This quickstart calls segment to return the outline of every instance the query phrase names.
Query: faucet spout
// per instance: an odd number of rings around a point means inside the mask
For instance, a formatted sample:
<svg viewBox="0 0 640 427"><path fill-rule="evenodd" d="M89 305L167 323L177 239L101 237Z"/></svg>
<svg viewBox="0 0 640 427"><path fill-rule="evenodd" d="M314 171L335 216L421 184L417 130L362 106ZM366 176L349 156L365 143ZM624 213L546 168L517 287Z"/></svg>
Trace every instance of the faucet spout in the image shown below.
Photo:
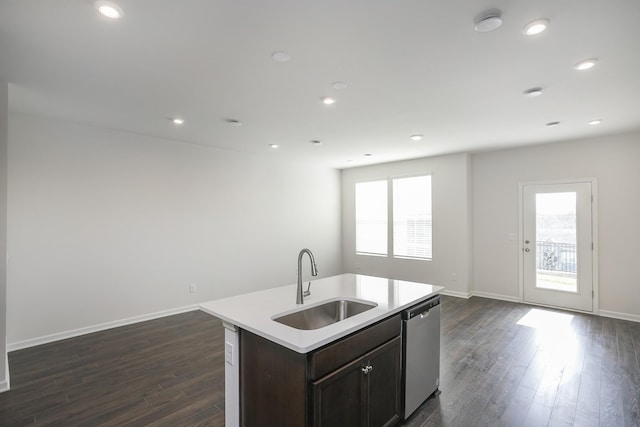
<svg viewBox="0 0 640 427"><path fill-rule="evenodd" d="M312 276L317 276L318 271L314 256L310 250L305 248L300 251L298 256L297 285L297 289L296 304L303 304L304 300L302 282L302 259L305 252L309 256L311 264L311 272Z"/></svg>

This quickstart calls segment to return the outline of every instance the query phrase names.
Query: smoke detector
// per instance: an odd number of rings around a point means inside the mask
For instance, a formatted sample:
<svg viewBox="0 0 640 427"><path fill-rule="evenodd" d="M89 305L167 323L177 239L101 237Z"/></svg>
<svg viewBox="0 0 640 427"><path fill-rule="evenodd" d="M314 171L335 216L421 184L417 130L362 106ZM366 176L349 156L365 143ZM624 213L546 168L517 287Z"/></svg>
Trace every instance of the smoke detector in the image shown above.
<svg viewBox="0 0 640 427"><path fill-rule="evenodd" d="M490 9L478 15L474 21L475 25L475 31L477 32L484 33L493 31L497 29L501 26L503 22L501 16L502 14L500 10L496 9Z"/></svg>

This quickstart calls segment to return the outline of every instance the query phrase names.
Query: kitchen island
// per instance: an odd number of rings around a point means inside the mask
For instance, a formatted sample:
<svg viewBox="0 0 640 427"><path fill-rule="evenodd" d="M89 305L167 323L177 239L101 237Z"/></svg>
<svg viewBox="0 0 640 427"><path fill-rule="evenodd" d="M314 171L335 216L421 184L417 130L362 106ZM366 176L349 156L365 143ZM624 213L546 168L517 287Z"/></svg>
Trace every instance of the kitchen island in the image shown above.
<svg viewBox="0 0 640 427"><path fill-rule="evenodd" d="M378 368L368 381L392 381L398 395L393 398L399 402L400 312L439 293L444 288L426 284L353 274L345 274L312 281L311 292L302 305L295 304L296 285L285 286L208 302L201 305L202 310L221 319L225 327L225 397L226 425L240 425L241 412L244 425L250 425L250 417L259 417L261 424L302 425L329 424L327 416L321 421L322 405L329 404L336 391L330 386L341 378L338 374L353 371L368 373L376 367L369 362L379 356L394 372ZM274 318L321 304L327 300L363 300L375 306L369 310L318 329L301 330L276 322ZM376 408L375 396L367 395L345 403L358 408L354 416L361 417L363 411L370 417L367 407ZM354 382L351 386L371 389L371 383ZM339 388L347 390L348 383ZM351 393L346 398L355 399Z"/></svg>

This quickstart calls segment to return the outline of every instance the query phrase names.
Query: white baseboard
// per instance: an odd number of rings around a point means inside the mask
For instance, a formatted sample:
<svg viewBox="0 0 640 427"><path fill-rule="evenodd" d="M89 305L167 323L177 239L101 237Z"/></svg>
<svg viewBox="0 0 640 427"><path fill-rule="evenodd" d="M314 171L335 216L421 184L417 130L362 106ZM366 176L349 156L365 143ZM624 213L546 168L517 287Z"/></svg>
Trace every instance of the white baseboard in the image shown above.
<svg viewBox="0 0 640 427"><path fill-rule="evenodd" d="M616 312L612 311L604 310L599 310L599 315L605 317L613 318L622 320L626 320L636 322L640 322L640 316L632 314Z"/></svg>
<svg viewBox="0 0 640 427"><path fill-rule="evenodd" d="M473 295L470 293L460 292L458 291L444 290L440 292L440 294L450 296L467 299L471 297Z"/></svg>
<svg viewBox="0 0 640 427"><path fill-rule="evenodd" d="M599 315L605 317L631 321L640 323L640 316L638 315L605 310L600 310L596 313L589 313L592 314ZM470 296L475 296L511 302L530 304L522 301L517 297L478 291L473 291ZM450 293L442 292L442 294L456 296L461 296L465 298L462 293ZM539 304L533 304L538 305L545 307L558 308L556 307ZM584 311L566 309L564 310L575 311L584 313Z"/></svg>
<svg viewBox="0 0 640 427"><path fill-rule="evenodd" d="M511 302L517 302L515 303L521 302L518 297L509 296L505 295L490 293L478 291L473 291L472 294L474 296L493 299L506 301Z"/></svg>
<svg viewBox="0 0 640 427"><path fill-rule="evenodd" d="M0 381L0 393L4 392L9 390L9 385L7 381Z"/></svg>
<svg viewBox="0 0 640 427"><path fill-rule="evenodd" d="M132 317L100 324L62 332L12 343L8 343L7 348L9 352L61 340L104 330L136 323L182 313L199 309L199 305L191 305L173 309Z"/></svg>

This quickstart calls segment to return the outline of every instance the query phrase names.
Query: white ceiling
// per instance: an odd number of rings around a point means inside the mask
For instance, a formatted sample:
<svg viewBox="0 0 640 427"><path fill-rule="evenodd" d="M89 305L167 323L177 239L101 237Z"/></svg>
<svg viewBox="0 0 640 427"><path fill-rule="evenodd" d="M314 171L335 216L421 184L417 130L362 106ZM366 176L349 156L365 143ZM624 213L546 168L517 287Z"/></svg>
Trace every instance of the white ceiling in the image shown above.
<svg viewBox="0 0 640 427"><path fill-rule="evenodd" d="M340 168L455 152L484 150L623 132L640 128L640 0L453 0L183 0L115 0L125 14L115 23L97 14L92 0L0 0L0 77L9 82L10 110L273 157L312 162L331 167ZM488 8L499 8L505 23L497 31L482 34L474 31L474 18ZM524 24L541 17L551 20L548 31L530 38L522 34ZM597 67L583 73L573 69L575 62L592 57L600 58ZM289 63L272 61L271 53L282 50L291 55ZM523 91L540 86L545 93L537 98L525 98ZM319 98L329 95L338 98L333 106L322 105ZM331 87L332 81L345 81L349 87L340 91ZM173 116L185 117L185 124L178 127L168 121ZM242 127L231 127L225 119L240 119ZM424 134L422 142L410 141L411 134ZM588 120L604 119L600 126L588 126ZM557 127L544 126L551 121L561 121ZM313 146L309 140L322 140L322 146ZM281 146L276 151L268 146L274 142Z"/></svg>

